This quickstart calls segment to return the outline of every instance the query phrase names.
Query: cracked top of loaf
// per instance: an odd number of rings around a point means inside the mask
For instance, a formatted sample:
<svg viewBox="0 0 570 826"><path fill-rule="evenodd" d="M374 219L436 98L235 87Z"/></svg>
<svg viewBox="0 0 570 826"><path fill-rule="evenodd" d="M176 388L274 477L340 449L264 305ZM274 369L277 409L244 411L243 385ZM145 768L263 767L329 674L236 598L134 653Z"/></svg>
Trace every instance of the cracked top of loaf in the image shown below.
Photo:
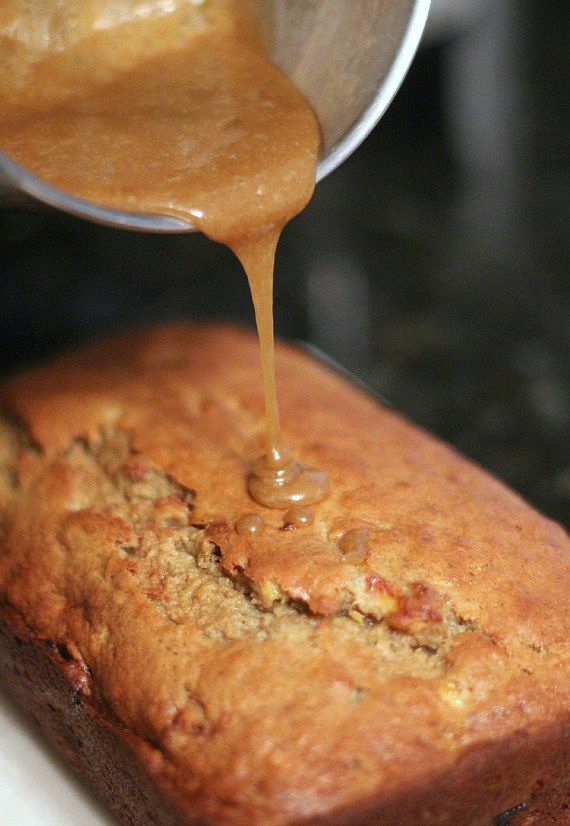
<svg viewBox="0 0 570 826"><path fill-rule="evenodd" d="M570 559L567 535L492 478L299 351L279 345L276 355L284 438L299 459L328 471L332 494L314 509L314 524L297 529L283 524L283 513L258 507L247 495L246 480L251 463L264 449L264 420L256 340L248 333L221 326L194 325L158 329L97 345L12 380L1 392L5 415L0 424L0 594L39 636L64 644L89 670L85 691L96 694L117 720L149 744L154 780L185 812L211 822L277 824L361 805L453 770L471 750L546 726L567 725L570 713L569 615ZM366 550L360 557L342 555L338 540L352 528L367 531ZM251 537L236 532L235 521L245 513L262 513L266 528Z"/></svg>

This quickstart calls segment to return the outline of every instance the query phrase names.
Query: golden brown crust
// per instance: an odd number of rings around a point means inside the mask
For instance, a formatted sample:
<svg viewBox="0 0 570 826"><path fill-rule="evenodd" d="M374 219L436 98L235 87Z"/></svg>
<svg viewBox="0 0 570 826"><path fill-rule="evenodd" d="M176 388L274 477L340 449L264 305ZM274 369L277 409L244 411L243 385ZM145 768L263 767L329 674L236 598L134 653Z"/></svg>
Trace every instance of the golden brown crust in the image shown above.
<svg viewBox="0 0 570 826"><path fill-rule="evenodd" d="M180 807L206 822L276 824L338 816L338 823L379 816L382 823L420 823L435 806L434 783L454 794L438 822L476 824L529 797L538 784L553 785L569 771L570 667L568 655L569 543L565 533L487 475L369 399L298 351L280 346L277 354L285 437L301 460L328 471L334 491L309 527L283 531L283 514L259 509L246 495L245 474L264 443L256 343L250 334L222 327L197 325L156 330L92 347L11 382L2 393L5 406L24 424L26 439L7 424L10 445L19 438L21 450L7 449L2 522L6 524L0 568L0 596L24 617L35 636L70 646L117 724L154 748L162 759L154 779ZM360 564L345 561L338 538L354 527L368 530L367 554ZM239 536L232 527L242 513L263 511L268 526L256 537ZM490 788L475 792L476 778Z"/></svg>

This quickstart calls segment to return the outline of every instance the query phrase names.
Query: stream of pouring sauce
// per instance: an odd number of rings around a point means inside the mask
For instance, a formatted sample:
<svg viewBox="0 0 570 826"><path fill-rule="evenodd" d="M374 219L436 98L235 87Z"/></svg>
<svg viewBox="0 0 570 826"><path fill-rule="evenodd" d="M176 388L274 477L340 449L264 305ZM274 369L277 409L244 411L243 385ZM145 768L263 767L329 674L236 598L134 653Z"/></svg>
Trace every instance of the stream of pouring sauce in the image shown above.
<svg viewBox="0 0 570 826"><path fill-rule="evenodd" d="M325 472L299 465L282 443L275 380L273 328L273 274L276 245L284 225L304 207L312 195L321 139L315 116L300 92L267 58L253 0L89 0L62 4L55 0L5 0L0 10L0 149L28 171L64 192L104 206L125 211L176 216L232 249L244 266L251 290L260 343L267 422L267 452L253 465L248 491L259 504L284 510L295 504L311 504L326 497L329 485Z"/></svg>

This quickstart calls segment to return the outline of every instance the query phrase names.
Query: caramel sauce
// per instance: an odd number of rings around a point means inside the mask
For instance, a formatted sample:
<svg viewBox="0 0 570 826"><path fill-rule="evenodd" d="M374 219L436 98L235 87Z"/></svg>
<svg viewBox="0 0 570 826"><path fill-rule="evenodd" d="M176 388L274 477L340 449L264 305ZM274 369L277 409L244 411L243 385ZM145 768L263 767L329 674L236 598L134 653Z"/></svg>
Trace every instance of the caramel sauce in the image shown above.
<svg viewBox="0 0 570 826"><path fill-rule="evenodd" d="M299 528L311 525L314 521L314 514L311 509L304 507L293 507L286 511L283 518L284 526L289 526L293 528Z"/></svg>
<svg viewBox="0 0 570 826"><path fill-rule="evenodd" d="M293 505L307 505L314 504L326 498L329 492L329 481L326 472L302 464L293 459L286 450L275 456L271 452L255 461L249 480L248 488L252 497L260 504L273 509L288 509Z"/></svg>
<svg viewBox="0 0 570 826"><path fill-rule="evenodd" d="M242 516L236 521L235 526L236 532L242 536L255 535L260 533L263 529L265 525L265 521L261 515L253 513L247 513Z"/></svg>
<svg viewBox="0 0 570 826"><path fill-rule="evenodd" d="M293 503L314 503L328 495L328 481L324 472L302 466L291 458L282 444L275 380L272 302L275 248L284 225L306 205L313 191L321 138L314 113L299 91L267 58L252 0L172 0L166 5L155 0L95 0L63 4L50 0L31 6L27 0L10 0L0 8L0 149L26 170L68 194L108 207L125 211L174 216L194 225L211 238L229 246L242 262L250 284L260 343L267 423L267 453L255 466L248 484L251 496L263 506L286 509Z"/></svg>
<svg viewBox="0 0 570 826"><path fill-rule="evenodd" d="M346 561L356 564L360 563L365 559L369 538L369 532L365 529L356 529L349 530L343 534L339 541L339 547Z"/></svg>

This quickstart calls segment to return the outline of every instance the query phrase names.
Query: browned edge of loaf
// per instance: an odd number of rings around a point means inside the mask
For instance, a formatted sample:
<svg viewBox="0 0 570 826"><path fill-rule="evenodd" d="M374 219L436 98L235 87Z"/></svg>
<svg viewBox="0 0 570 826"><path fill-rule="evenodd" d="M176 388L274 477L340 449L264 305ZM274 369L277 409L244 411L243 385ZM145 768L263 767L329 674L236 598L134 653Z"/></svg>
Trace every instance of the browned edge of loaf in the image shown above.
<svg viewBox="0 0 570 826"><path fill-rule="evenodd" d="M520 826L570 826L570 778L568 781L557 787L547 790L533 798L528 804L518 809L513 815L502 822L500 818L499 826Z"/></svg>
<svg viewBox="0 0 570 826"><path fill-rule="evenodd" d="M0 681L5 692L38 725L46 739L81 779L85 780L120 821L130 825L180 826L190 823L201 826L208 822L181 815L171 789L159 789L154 781L159 776L156 749L120 725L89 690L90 678L84 664L50 641L38 639L12 607L3 604L0 608ZM470 826L489 824L494 801L504 800L506 783L510 785L509 799L528 799L529 793L523 780L512 786L514 775L524 776L524 765L530 761L543 766L546 784L550 775L555 782L560 779L556 768L570 759L568 732L546 729L530 742L523 734L502 744L499 753L494 743L469 753L454 772L438 778L429 777L422 785L386 800L378 807L373 800L357 811L338 812L309 823L333 826L363 825L404 826L419 824L418 811L423 812L422 823ZM548 816L547 821L522 819L521 823L564 824L568 815L568 785L564 783L533 799L539 788L532 790L528 815ZM482 817L475 822L465 811L482 811Z"/></svg>
<svg viewBox="0 0 570 826"><path fill-rule="evenodd" d="M4 604L0 608L0 680L3 690L22 711L34 720L49 743L81 779L85 780L112 812L122 823L135 825L180 826L188 821L170 804L152 781L154 750L141 739L120 725L96 699L84 695L90 678L84 665L70 657L69 653L50 641L37 638L16 611Z"/></svg>

